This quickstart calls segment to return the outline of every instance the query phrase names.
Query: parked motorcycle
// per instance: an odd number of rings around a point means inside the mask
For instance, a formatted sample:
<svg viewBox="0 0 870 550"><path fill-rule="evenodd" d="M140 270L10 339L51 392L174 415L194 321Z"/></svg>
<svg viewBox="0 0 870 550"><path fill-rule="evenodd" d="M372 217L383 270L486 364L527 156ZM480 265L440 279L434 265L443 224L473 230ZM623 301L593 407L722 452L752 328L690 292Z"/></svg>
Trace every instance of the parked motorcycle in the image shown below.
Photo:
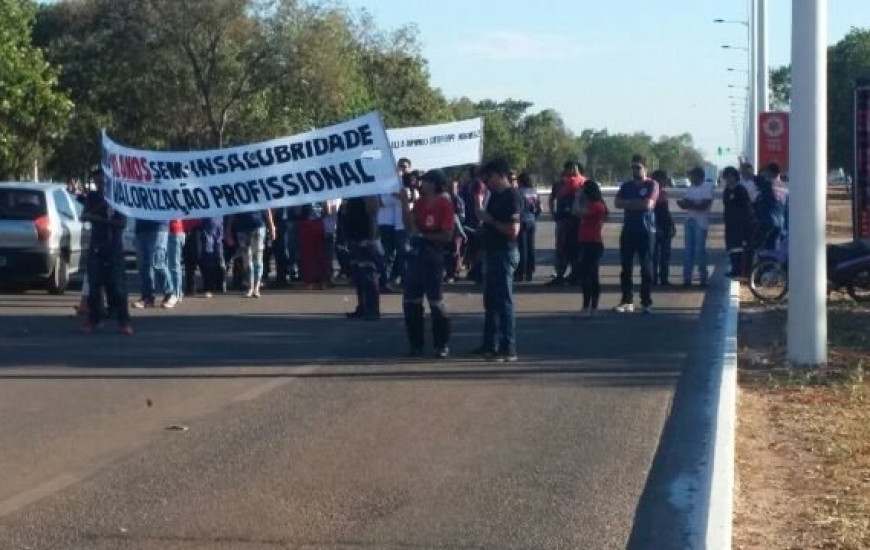
<svg viewBox="0 0 870 550"><path fill-rule="evenodd" d="M828 292L844 289L856 302L870 302L870 247L859 241L834 245L828 245L826 262L827 270ZM782 237L775 249L758 251L749 279L750 290L755 297L763 302L774 303L782 301L788 292L788 237Z"/></svg>

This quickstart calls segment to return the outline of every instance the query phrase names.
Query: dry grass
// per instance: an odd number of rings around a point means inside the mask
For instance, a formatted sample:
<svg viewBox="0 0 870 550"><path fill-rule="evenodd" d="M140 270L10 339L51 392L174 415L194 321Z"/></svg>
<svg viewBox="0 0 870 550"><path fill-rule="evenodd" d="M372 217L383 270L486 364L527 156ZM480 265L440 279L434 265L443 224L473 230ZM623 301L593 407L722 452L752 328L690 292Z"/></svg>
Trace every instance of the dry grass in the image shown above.
<svg viewBox="0 0 870 550"><path fill-rule="evenodd" d="M790 369L784 365L784 354L780 342L784 342L785 311L781 308L761 308L749 303L741 313L740 334L741 387L738 418L737 483L735 510L735 548L794 549L827 548L859 549L870 548L870 381L864 379L870 347L870 309L858 307L848 301L832 303L829 313L830 352L828 365L823 369L809 371Z"/></svg>

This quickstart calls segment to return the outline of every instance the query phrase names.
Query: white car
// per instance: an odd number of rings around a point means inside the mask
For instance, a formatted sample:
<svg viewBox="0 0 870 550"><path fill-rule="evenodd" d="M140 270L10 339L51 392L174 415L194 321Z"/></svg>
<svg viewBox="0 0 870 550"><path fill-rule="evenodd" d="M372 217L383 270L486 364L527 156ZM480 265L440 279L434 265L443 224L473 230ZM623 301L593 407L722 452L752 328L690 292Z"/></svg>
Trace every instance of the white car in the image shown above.
<svg viewBox="0 0 870 550"><path fill-rule="evenodd" d="M690 180L687 178L676 178L674 181L674 187L679 188L689 188L691 185Z"/></svg>
<svg viewBox="0 0 870 550"><path fill-rule="evenodd" d="M72 275L85 271L91 224L81 221L82 205L60 185L41 183L0 182L0 285L41 286L53 294L64 294Z"/></svg>

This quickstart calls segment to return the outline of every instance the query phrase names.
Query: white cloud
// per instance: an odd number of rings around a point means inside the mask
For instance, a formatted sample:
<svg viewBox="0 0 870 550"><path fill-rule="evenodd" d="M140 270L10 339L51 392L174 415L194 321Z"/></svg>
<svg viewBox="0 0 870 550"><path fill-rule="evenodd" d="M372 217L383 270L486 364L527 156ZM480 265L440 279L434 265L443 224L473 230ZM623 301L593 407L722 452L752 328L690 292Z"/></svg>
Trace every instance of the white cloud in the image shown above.
<svg viewBox="0 0 870 550"><path fill-rule="evenodd" d="M589 52L590 49L579 44L577 36L531 33L516 31L488 31L458 43L456 47L459 54L468 57L493 61L548 60L575 59Z"/></svg>

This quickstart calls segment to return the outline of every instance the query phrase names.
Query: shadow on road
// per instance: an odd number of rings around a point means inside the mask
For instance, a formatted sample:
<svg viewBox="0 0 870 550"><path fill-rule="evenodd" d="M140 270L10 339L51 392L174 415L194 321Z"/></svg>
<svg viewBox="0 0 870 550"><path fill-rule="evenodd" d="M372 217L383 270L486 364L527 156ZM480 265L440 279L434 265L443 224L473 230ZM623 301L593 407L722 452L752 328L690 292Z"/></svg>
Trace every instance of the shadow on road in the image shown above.
<svg viewBox="0 0 870 550"><path fill-rule="evenodd" d="M421 380L507 380L528 379L562 381L581 380L583 384L622 385L674 385L681 373L687 337L696 321L696 312L677 308L659 311L655 316L619 316L605 311L596 319L582 320L569 313L522 316L518 320L520 362L513 364L488 363L466 354L479 344L482 319L478 314L453 314L453 357L445 361L407 359L403 320L395 314L376 322L348 320L340 316L269 313L143 317L135 319L137 334L130 338L117 333L111 322L99 334L85 335L77 333L74 318L4 315L0 337L0 379L151 378L264 378L280 377L327 378L380 381Z"/></svg>

